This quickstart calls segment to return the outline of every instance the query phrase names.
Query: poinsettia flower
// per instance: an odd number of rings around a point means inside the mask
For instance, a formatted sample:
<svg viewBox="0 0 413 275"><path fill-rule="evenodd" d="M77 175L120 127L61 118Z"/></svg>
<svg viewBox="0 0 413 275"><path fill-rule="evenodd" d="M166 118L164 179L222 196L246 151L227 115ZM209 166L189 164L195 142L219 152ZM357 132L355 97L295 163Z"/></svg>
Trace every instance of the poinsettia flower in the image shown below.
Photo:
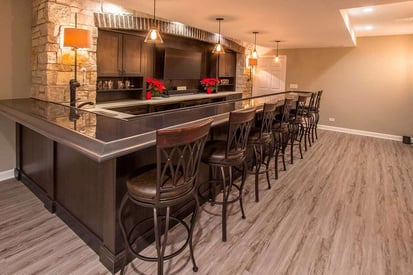
<svg viewBox="0 0 413 275"><path fill-rule="evenodd" d="M146 79L147 87L147 91L152 93L153 96L159 96L160 92L161 94L165 88L164 84L160 81L154 78L147 77Z"/></svg>

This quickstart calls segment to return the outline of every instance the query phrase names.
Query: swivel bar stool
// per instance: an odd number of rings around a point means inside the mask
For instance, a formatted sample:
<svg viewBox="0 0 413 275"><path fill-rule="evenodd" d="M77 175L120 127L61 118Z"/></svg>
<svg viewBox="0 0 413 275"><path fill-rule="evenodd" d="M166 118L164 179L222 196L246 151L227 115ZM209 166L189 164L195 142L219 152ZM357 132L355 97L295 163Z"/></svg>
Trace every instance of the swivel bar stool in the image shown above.
<svg viewBox="0 0 413 275"><path fill-rule="evenodd" d="M294 146L298 146L300 154L301 159L303 159L302 148L302 139L304 135L305 130L304 128L303 115L305 107L305 104L309 95L299 95L296 104L296 108L290 112L289 127L290 150L290 156L291 164L293 164L294 158Z"/></svg>
<svg viewBox="0 0 413 275"><path fill-rule="evenodd" d="M315 105L313 109L314 115L314 124L312 130L312 139L314 143L314 132L315 134L316 139L318 139L317 128L319 120L319 110L320 106L321 98L323 91L324 90L319 90L317 93L315 101Z"/></svg>
<svg viewBox="0 0 413 275"><path fill-rule="evenodd" d="M258 202L259 200L259 191L258 187L259 181L259 175L265 173L266 175L269 190L271 187L269 176L269 164L271 160L273 154L272 145L273 140L272 133L272 124L274 119L276 107L277 107L276 103L265 103L263 107L262 116L262 120L258 122L261 124L260 127L253 127L250 132L248 139L248 145L252 146L253 150L253 161L250 173L255 175L255 201ZM261 167L264 167L264 170L261 170Z"/></svg>
<svg viewBox="0 0 413 275"><path fill-rule="evenodd" d="M285 151L289 142L289 119L290 111L295 103L294 99L286 98L281 108L277 108L275 118L272 126L272 130L274 143L275 167L275 179L278 179L278 158L281 153L283 165L283 170L286 171L285 155Z"/></svg>
<svg viewBox="0 0 413 275"><path fill-rule="evenodd" d="M222 140L216 140L208 141L205 147L202 157L202 161L210 167L211 177L209 182L210 186L209 188L211 205L217 204L222 205L222 240L227 241L227 208L228 204L239 201L243 219L245 216L242 200L243 187L245 183L247 171L246 154L248 136L255 116L255 108L248 109L230 112L228 126L226 136L226 141ZM242 177L241 184L238 185L233 182L233 168L242 166ZM216 184L222 182L222 201L216 201ZM238 195L236 198L229 200L229 196L233 187L238 190ZM218 169L221 174L221 179L218 178Z"/></svg>
<svg viewBox="0 0 413 275"><path fill-rule="evenodd" d="M196 179L202 153L210 128L212 120L207 120L186 128L175 128L158 130L156 134L156 168L132 178L127 181L127 192L122 200L118 214L119 223L126 248L124 262L120 273L123 274L129 253L143 261L158 262L158 274L163 274L163 262L181 253L189 243L190 254L193 265L193 272L198 270L193 253L192 235L199 207ZM157 257L151 257L145 256L136 251L136 242L139 236L134 232L143 222L153 219L155 241ZM168 255L165 255L170 219L184 226L188 234L184 244L180 248ZM152 208L154 217L145 219L126 229L126 219L123 215L123 210L127 202L131 202L139 206ZM190 200L192 198L196 200L190 224L177 217L173 217L170 212L171 207ZM161 228L163 223L165 227Z"/></svg>
<svg viewBox="0 0 413 275"><path fill-rule="evenodd" d="M309 102L304 108L302 116L303 117L304 127L304 147L306 152L307 150L307 141L310 148L312 144L311 138L311 134L312 128L314 124L314 112L311 110L315 108L315 105L316 93L311 92L311 94Z"/></svg>

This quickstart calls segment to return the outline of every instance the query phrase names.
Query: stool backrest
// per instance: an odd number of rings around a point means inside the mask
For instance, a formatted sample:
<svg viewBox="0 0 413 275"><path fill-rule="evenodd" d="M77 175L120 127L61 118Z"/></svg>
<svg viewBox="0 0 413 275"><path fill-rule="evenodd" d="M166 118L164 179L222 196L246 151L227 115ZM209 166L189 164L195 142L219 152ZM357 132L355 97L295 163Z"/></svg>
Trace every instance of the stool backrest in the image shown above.
<svg viewBox="0 0 413 275"><path fill-rule="evenodd" d="M324 90L321 90L317 92L316 100L314 101L316 101L315 104L315 109L318 113L320 106L321 98L323 91Z"/></svg>
<svg viewBox="0 0 413 275"><path fill-rule="evenodd" d="M309 97L310 96L304 95L306 96L302 95L299 96L297 101L296 106L295 116L299 115L303 115L305 111L306 107L306 102Z"/></svg>
<svg viewBox="0 0 413 275"><path fill-rule="evenodd" d="M157 142L156 146L157 158L157 191L154 203L167 199L172 203L190 195L192 190L196 187L195 182L198 172L201 157L208 135L212 121L211 119L183 128L163 129L157 131Z"/></svg>
<svg viewBox="0 0 413 275"><path fill-rule="evenodd" d="M256 110L255 108L248 109L237 111L231 111L229 118L227 140L227 146L225 156L227 159L234 155L238 156L242 152L245 158L245 155L249 133L255 116Z"/></svg>
<svg viewBox="0 0 413 275"><path fill-rule="evenodd" d="M317 94L318 93L312 92L309 103L306 108L306 112L309 113L313 110L315 109L316 102L316 98Z"/></svg>
<svg viewBox="0 0 413 275"><path fill-rule="evenodd" d="M282 107L281 108L281 112L277 120L277 123L279 123L281 127L282 123L286 123L289 121L290 111L291 110L292 110L296 101L292 98L286 98Z"/></svg>
<svg viewBox="0 0 413 275"><path fill-rule="evenodd" d="M272 124L275 117L275 115L277 104L275 103L264 103L264 105L262 115L261 128L260 133L260 137L261 139L263 135L272 133Z"/></svg>

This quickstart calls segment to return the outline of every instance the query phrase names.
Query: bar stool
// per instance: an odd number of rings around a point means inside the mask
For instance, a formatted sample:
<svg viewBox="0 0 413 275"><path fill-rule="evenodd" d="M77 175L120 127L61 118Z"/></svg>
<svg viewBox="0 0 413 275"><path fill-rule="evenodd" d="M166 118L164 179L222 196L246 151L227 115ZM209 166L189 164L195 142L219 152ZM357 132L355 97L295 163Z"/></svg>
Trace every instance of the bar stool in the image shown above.
<svg viewBox="0 0 413 275"><path fill-rule="evenodd" d="M311 137L311 131L315 124L314 121L314 112L311 110L315 108L315 105L316 93L311 93L310 99L308 104L304 106L303 114L302 114L304 125L304 147L306 152L307 150L307 141L309 146L310 148L312 144Z"/></svg>
<svg viewBox="0 0 413 275"><path fill-rule="evenodd" d="M293 165L294 157L293 153L294 149L294 146L298 146L300 154L301 159L303 159L302 148L302 139L304 135L304 130L305 132L304 126L303 117L305 106L306 101L309 96L307 95L299 95L296 104L296 108L290 112L289 127L290 150L290 161Z"/></svg>
<svg viewBox="0 0 413 275"><path fill-rule="evenodd" d="M158 262L158 274L163 274L163 262L181 253L189 243L190 254L193 265L193 272L198 270L193 253L192 235L199 207L196 179L202 153L210 128L212 120L206 120L185 128L160 129L156 133L156 168L127 180L127 191L122 200L118 214L119 223L126 248L124 262L121 271L123 275L129 253L143 261ZM144 256L137 251L135 243L139 236L134 232L139 226L153 218L155 242L157 257ZM183 225L187 232L187 237L183 245L169 255L165 255L165 250L168 238L168 232L170 220ZM127 201L143 207L152 208L154 217L146 219L126 228L126 218L122 215ZM171 207L187 201L192 198L196 201L189 224L177 217L173 217L170 212ZM165 227L161 228L163 223ZM163 232L163 241L161 240Z"/></svg>
<svg viewBox="0 0 413 275"><path fill-rule="evenodd" d="M281 108L277 108L275 118L272 126L272 130L274 143L275 167L275 179L278 179L278 158L281 152L284 172L286 170L285 155L285 151L287 147L289 140L289 121L290 111L293 107L295 100L290 98L286 98Z"/></svg>
<svg viewBox="0 0 413 275"><path fill-rule="evenodd" d="M269 190L271 187L269 176L269 164L273 155L272 144L273 139L272 134L272 125L274 118L277 104L273 103L265 103L263 107L262 116L262 120L260 121L261 127L253 127L250 132L248 139L248 145L252 146L253 150L253 161L250 173L255 175L255 201L258 202L259 200L259 191L258 187L259 179L259 175L265 173L266 175ZM265 168L261 172L261 167Z"/></svg>
<svg viewBox="0 0 413 275"><path fill-rule="evenodd" d="M319 110L320 106L321 98L323 91L324 90L319 90L317 93L315 101L315 105L313 109L314 115L314 124L312 130L312 139L314 143L314 132L315 134L316 139L318 139L317 128L319 120Z"/></svg>
<svg viewBox="0 0 413 275"><path fill-rule="evenodd" d="M222 240L227 241L227 208L228 204L239 201L243 220L245 216L242 199L242 194L247 172L246 154L247 142L250 131L256 112L255 108L248 109L230 112L228 126L226 134L226 141L222 140L216 140L208 141L205 147L202 157L202 161L210 167L211 176L209 189L209 193L211 205L217 204L222 205ZM242 166L242 178L240 186L233 182L233 168ZM216 201L216 183L222 182L222 191L223 197L222 201ZM229 196L233 188L237 189L238 195L236 198L229 200ZM217 169L221 174L221 181L217 176ZM228 180L226 179L228 175Z"/></svg>

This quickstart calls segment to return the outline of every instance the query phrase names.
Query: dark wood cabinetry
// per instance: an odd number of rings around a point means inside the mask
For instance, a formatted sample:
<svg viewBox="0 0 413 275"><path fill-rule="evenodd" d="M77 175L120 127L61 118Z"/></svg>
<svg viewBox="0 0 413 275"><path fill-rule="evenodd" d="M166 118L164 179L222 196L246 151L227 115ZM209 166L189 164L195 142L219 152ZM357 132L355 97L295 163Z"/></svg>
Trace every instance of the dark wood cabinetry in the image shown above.
<svg viewBox="0 0 413 275"><path fill-rule="evenodd" d="M125 99L142 99L144 87L144 79L143 75L147 74L146 68L150 60L150 50L144 47L143 42L143 38L136 34L128 34L111 31L99 30L97 46L97 71L98 75L97 84L97 93L96 100L98 103L102 102ZM142 59L143 51L144 48L147 56ZM127 81L129 85L125 85Z"/></svg>
<svg viewBox="0 0 413 275"><path fill-rule="evenodd" d="M235 53L229 52L227 53L219 56L219 72L218 74L220 78L223 77L235 77L236 73L236 57Z"/></svg>
<svg viewBox="0 0 413 275"><path fill-rule="evenodd" d="M134 76L142 74L141 55L142 44L143 40L137 36L108 31L101 31L100 29L97 44L97 70L98 76Z"/></svg>
<svg viewBox="0 0 413 275"><path fill-rule="evenodd" d="M97 78L96 88L97 93L96 100L100 103L108 101L130 99L145 99L145 77L154 77L164 82L167 90L176 90L178 86L186 87L187 91L197 91L201 89L200 80L205 77L217 77L224 80L217 91L235 91L236 73L236 53L228 50L226 54L221 56L213 55L210 50L210 44L191 39L169 35L164 36L164 44L156 45L144 43L145 33L137 31L123 31L100 29L98 34L97 47ZM124 83L128 80L132 86L120 88L117 86L118 81ZM104 85L106 81L111 81L113 85Z"/></svg>
<svg viewBox="0 0 413 275"><path fill-rule="evenodd" d="M234 52L227 51L226 54L220 55L215 55L211 53L210 57L209 68L209 77L216 77L220 79L221 83L218 89L220 91L234 91L236 82L236 53Z"/></svg>

